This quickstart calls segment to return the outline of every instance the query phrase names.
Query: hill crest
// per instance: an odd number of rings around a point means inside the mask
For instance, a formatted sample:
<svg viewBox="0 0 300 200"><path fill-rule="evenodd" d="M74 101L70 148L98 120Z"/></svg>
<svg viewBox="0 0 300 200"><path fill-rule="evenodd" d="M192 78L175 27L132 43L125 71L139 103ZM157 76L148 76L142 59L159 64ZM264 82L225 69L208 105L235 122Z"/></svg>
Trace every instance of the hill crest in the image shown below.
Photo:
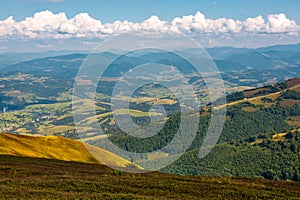
<svg viewBox="0 0 300 200"><path fill-rule="evenodd" d="M98 164L102 164L110 166L121 167L125 167L132 166L131 162L103 149L89 145L87 145L79 141L74 140L60 136L38 136L20 135L4 133L0 133L0 155L6 155L26 157L44 158L61 160L66 161L73 161L89 163ZM92 149L93 155L90 152Z"/></svg>

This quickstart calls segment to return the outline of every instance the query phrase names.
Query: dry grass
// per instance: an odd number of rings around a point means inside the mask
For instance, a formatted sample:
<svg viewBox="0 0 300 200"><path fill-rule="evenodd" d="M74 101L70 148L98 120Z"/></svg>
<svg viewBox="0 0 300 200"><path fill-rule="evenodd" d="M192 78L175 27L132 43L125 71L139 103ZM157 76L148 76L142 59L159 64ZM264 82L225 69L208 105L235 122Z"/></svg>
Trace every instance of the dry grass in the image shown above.
<svg viewBox="0 0 300 200"><path fill-rule="evenodd" d="M100 148L90 146L78 141L73 140L62 137L54 136L35 136L19 135L0 133L0 154L3 155L21 156L30 157L54 159L69 161L75 161L89 163L98 163L107 164L113 166L124 167L130 163L130 162L110 152L104 150ZM91 151L93 155L89 152Z"/></svg>
<svg viewBox="0 0 300 200"><path fill-rule="evenodd" d="M260 108L248 107L243 107L242 110L248 112L255 112Z"/></svg>
<svg viewBox="0 0 300 200"><path fill-rule="evenodd" d="M300 78L297 78L289 80L286 82L288 87L289 88L296 86L299 86L300 84Z"/></svg>
<svg viewBox="0 0 300 200"><path fill-rule="evenodd" d="M72 126L58 126L51 125L47 126L40 126L38 129L38 133L47 133L47 135L53 135L57 133L59 133L70 130L74 130L74 127Z"/></svg>
<svg viewBox="0 0 300 200"><path fill-rule="evenodd" d="M282 133L274 134L272 137L273 140L278 141L282 141L286 138L284 138L288 133L288 132L284 132ZM299 131L300 129L295 129L291 131L289 131L290 133L294 133L295 135L296 131Z"/></svg>
<svg viewBox="0 0 300 200"><path fill-rule="evenodd" d="M284 140L284 136L288 133L279 133L272 136L272 138L273 140L278 141L283 141Z"/></svg>
<svg viewBox="0 0 300 200"><path fill-rule="evenodd" d="M155 104L161 104L172 105L176 104L176 101L171 99L160 99L156 101Z"/></svg>
<svg viewBox="0 0 300 200"><path fill-rule="evenodd" d="M286 99L285 99L281 102L281 106L284 107L291 107L296 104L300 105L300 100Z"/></svg>

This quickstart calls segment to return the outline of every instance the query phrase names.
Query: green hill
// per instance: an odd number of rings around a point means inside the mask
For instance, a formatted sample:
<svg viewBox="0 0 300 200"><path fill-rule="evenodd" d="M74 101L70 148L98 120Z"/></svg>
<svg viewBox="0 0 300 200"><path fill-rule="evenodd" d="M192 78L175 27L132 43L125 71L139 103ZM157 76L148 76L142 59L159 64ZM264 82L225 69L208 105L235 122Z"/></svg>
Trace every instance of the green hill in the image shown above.
<svg viewBox="0 0 300 200"><path fill-rule="evenodd" d="M210 154L202 160L198 159L199 148L203 142L200 133L197 137L191 149L175 163L162 170L162 171L183 174L226 176L261 177L269 179L300 180L300 133L299 129L300 103L300 78L295 78L282 83L236 93L229 96L229 102L227 105L227 117L222 134L218 143ZM202 127L200 132L205 132L208 124L202 123ZM208 117L201 116L202 122L209 121Z"/></svg>
<svg viewBox="0 0 300 200"><path fill-rule="evenodd" d="M188 175L256 177L271 179L279 179L300 181L300 134L299 130L300 126L300 77L278 84L241 92L230 95L227 107L227 116L222 133L217 144L209 155L203 159L198 159L198 154L208 127L210 119L209 113L211 108L207 107L201 110L199 131L189 150L179 159L175 163L161 170L164 172ZM177 131L178 123L180 120L180 115L174 115L169 118L166 126L162 130L163 137L153 137L147 140L133 139L132 137L119 134L112 135L110 139L121 147L129 151L138 152L151 151L155 150L158 146L157 144L165 144L171 140ZM163 152L167 154L175 152Z"/></svg>

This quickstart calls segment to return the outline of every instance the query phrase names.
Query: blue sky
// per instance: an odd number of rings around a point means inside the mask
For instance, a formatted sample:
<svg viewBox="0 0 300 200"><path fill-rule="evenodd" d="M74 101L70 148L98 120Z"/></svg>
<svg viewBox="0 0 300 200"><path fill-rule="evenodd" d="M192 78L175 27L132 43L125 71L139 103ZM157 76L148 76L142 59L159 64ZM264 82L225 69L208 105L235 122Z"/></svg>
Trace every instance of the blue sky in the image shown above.
<svg viewBox="0 0 300 200"><path fill-rule="evenodd" d="M208 18L217 18L224 17L242 20L246 18L260 15L267 16L268 14L279 13L285 13L289 18L294 19L300 24L300 11L299 13L300 4L300 0L253 0L249 1L243 0L62 0L64 1L55 0L0 0L2 5L0 9L0 19L5 19L10 16L14 16L15 20L21 20L26 17L31 16L35 13L44 10L50 10L54 12L65 12L70 17L72 17L79 13L87 12L93 17L99 19L104 22L112 22L116 20L127 20L137 22L145 19L153 15L157 15L163 20L170 20L174 17L193 14L199 11L203 12Z"/></svg>
<svg viewBox="0 0 300 200"><path fill-rule="evenodd" d="M79 49L90 50L106 36L121 33L125 30L135 30L141 28L154 28L160 30L166 30L171 29L185 34L194 38L204 46L209 47L220 46L255 47L289 43L300 43L300 0L254 0L250 1L242 0L190 0L186 1L180 0L0 0L1 5L0 10L0 52L15 51L70 50Z"/></svg>

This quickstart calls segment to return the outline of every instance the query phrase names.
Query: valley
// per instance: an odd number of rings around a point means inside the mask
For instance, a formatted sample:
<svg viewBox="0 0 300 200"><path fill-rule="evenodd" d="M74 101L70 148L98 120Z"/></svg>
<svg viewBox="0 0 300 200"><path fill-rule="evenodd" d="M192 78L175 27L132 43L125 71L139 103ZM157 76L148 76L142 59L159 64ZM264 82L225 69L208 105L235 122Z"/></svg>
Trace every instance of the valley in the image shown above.
<svg viewBox="0 0 300 200"><path fill-rule="evenodd" d="M112 200L151 199L156 200L241 199L300 200L300 15L299 11L300 1L182 1L166 0L122 1L118 0L104 1L42 0L11 0L2 2L0 16L0 199L108 199Z"/></svg>
<svg viewBox="0 0 300 200"><path fill-rule="evenodd" d="M95 106L96 116L89 116L89 101L83 100L72 102L71 87L74 81L72 77L76 76L76 70L84 59L85 55L79 54L50 58L44 58L14 65L1 71L3 78L0 79L5 86L2 92L2 108L4 112L0 114L1 121L0 125L1 131L24 135L49 136L60 136L81 141L87 144L105 148L104 139L108 139L121 148L127 151L138 152L149 152L161 148L172 140L178 128L178 121L180 121L180 111L178 102L170 92L162 87L154 85L147 85L139 89L130 100L130 108L128 112L135 123L141 125L149 123L149 116L160 116L161 113L153 111L149 113L149 108L154 105L161 105L166 109L167 115L164 119L165 125L157 135L146 139L139 139L122 133L115 121L111 108L111 92L117 81L123 65L128 66L128 62L143 63L142 59L133 57L123 57L115 62L98 84L96 104ZM161 170L163 172L187 175L234 176L274 179L299 180L299 137L300 95L299 91L300 83L299 78L293 79L276 84L266 85L272 80L281 80L280 76L271 78L269 82L264 78L253 85L253 80L237 83L232 79L225 80L228 93L227 100L227 116L224 128L218 143L211 153L203 160L197 159L197 153L207 130L210 119L210 109L208 92L202 79L196 78L188 69L184 69L191 82L198 91L199 103L202 104L198 134L187 152L173 164ZM85 135L78 135L73 119L72 105L79 105L83 117L76 127L84 130ZM222 61L219 67L225 77L239 72L239 80L245 74L253 73L245 68L233 69L222 68ZM158 152L146 158L146 160L156 160L172 158L176 153L175 149L170 151ZM103 128L104 134L98 134L96 129L89 125L97 123ZM296 64L291 62L290 66L273 70L286 70L286 77L288 77L289 71ZM164 64L169 57L174 59L174 55L158 54ZM128 114L126 110L121 109L114 112L121 116ZM138 163L143 163L145 158L138 157L130 160ZM110 53L102 53L100 57L113 57L117 55ZM154 55L143 53L143 59L152 59ZM91 84L86 79L80 78L80 84ZM121 102L129 97L118 97ZM16 83L9 85L5 84L7 81ZM290 46L286 48L299 48L296 46ZM52 88L49 93L46 88ZM250 161L254 165L247 165ZM278 164L282 168L275 168ZM266 84L262 87L256 87L263 84ZM50 158L61 159L55 156ZM260 75L265 68L260 70ZM39 91L47 91L43 94ZM8 151L2 151L3 155ZM221 104L220 108L226 106ZM33 153L33 157L38 157Z"/></svg>

